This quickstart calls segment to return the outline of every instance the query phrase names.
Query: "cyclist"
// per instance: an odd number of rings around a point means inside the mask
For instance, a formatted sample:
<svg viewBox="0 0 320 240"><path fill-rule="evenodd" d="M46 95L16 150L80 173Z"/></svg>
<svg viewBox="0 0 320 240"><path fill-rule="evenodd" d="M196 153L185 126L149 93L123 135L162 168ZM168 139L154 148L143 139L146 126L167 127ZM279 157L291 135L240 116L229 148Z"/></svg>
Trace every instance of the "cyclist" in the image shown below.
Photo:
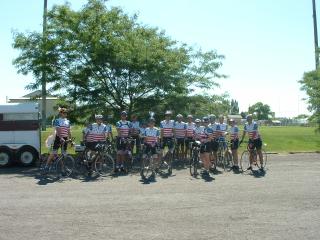
<svg viewBox="0 0 320 240"><path fill-rule="evenodd" d="M159 145L160 136L160 132L159 129L154 126L155 124L155 119L151 117L149 120L149 125L145 130L142 135L142 136L144 139L145 150L143 154L143 158L145 158L147 153L151 152L153 156L153 159L155 159L157 165L159 165L159 156L157 152L157 148Z"/></svg>
<svg viewBox="0 0 320 240"><path fill-rule="evenodd" d="M258 154L261 166L260 171L264 172L263 163L263 155L261 150L262 146L262 140L260 134L258 130L258 124L252 120L254 119L250 113L246 118L247 119L247 123L245 124L244 129L240 143L241 144L244 138L246 133L248 133L249 141L248 148L249 146L250 154L250 165L247 170L252 170L253 168L253 154L250 153L255 149L257 150L257 154Z"/></svg>
<svg viewBox="0 0 320 240"><path fill-rule="evenodd" d="M187 118L188 122L186 124L186 134L185 145L184 158L187 159L188 151L189 150L190 152L190 143L193 142L194 142L194 135L195 123L193 121L193 117L192 115L188 115Z"/></svg>
<svg viewBox="0 0 320 240"><path fill-rule="evenodd" d="M140 123L137 119L137 115L136 114L132 114L131 119L131 126L132 124L131 133L131 137L137 141L135 141L136 149L136 153L138 156L140 149L141 145L140 132ZM132 144L132 150L134 147L134 141Z"/></svg>
<svg viewBox="0 0 320 240"><path fill-rule="evenodd" d="M200 150L200 157L203 163L205 169L204 174L207 175L210 173L208 172L212 170L212 163L210 158L211 146L212 146L211 142L213 135L213 131L211 127L209 127L209 118L207 117L203 117L203 127L201 127L202 131L200 133L200 139L202 144Z"/></svg>
<svg viewBox="0 0 320 240"><path fill-rule="evenodd" d="M54 157L58 152L58 150L61 146L61 153L66 152L67 148L67 140L72 138L71 137L70 122L67 118L68 109L64 108L60 108L58 109L59 113L59 118L58 118L53 121L53 125L55 138L52 150L48 157L47 162L44 170L48 170L51 163L54 158Z"/></svg>
<svg viewBox="0 0 320 240"><path fill-rule="evenodd" d="M162 155L163 153L163 149L167 146L170 152L173 153L174 145L173 136L174 138L174 124L175 126L174 120L171 120L171 118L172 112L168 110L165 113L165 120L161 121L160 124L160 135L161 143Z"/></svg>
<svg viewBox="0 0 320 240"><path fill-rule="evenodd" d="M106 142L106 140L109 136L111 131L110 125L109 128L107 125L103 124L103 116L99 114L98 113L95 117L96 122L92 124L89 125L84 131L85 136L84 137L85 141L85 145L90 151L89 156L92 157L92 151L96 151L96 148L97 144ZM91 164L93 163L89 162L89 168L88 170L90 175L92 173Z"/></svg>
<svg viewBox="0 0 320 240"><path fill-rule="evenodd" d="M234 119L230 119L229 122L230 126L231 126L229 130L230 138L230 146L233 158L233 163L232 170L237 171L239 171L238 151L239 143L239 129Z"/></svg>
<svg viewBox="0 0 320 240"><path fill-rule="evenodd" d="M227 145L226 144L226 137L225 137L227 133L228 129L228 125L225 123L224 122L224 117L225 116L221 115L219 117L219 122L216 129L217 129L217 134L218 134L217 136L219 141L223 141L224 143L224 147L226 150Z"/></svg>
<svg viewBox="0 0 320 240"><path fill-rule="evenodd" d="M182 120L183 120L183 115L179 114L176 116L177 120L174 126L174 134L177 147L176 149L177 151L177 156L179 160L182 160L183 158L184 152L184 148L185 142L184 142L186 134L186 130L187 126Z"/></svg>
<svg viewBox="0 0 320 240"><path fill-rule="evenodd" d="M130 121L127 121L127 112L122 110L121 115L121 120L119 120L116 124L117 134L117 139L116 143L117 149L116 170L116 171L120 171L124 172L125 171L124 166L124 162L126 161L127 155L127 144L126 140L129 138L130 134L130 130L132 127Z"/></svg>
<svg viewBox="0 0 320 240"><path fill-rule="evenodd" d="M216 121L216 116L212 114L209 117L210 122L209 126L212 130L213 134L212 132L211 147L210 159L213 164L214 162L214 166L216 166L217 157L217 153L219 145L217 140L218 136L218 125L219 125Z"/></svg>

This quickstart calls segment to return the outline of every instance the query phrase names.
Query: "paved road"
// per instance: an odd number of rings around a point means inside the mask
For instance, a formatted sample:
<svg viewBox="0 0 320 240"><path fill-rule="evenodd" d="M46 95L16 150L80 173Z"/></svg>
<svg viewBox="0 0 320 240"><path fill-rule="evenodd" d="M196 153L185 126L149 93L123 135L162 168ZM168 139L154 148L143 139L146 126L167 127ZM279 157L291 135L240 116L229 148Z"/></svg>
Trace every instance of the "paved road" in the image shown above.
<svg viewBox="0 0 320 240"><path fill-rule="evenodd" d="M268 169L265 175L240 174L226 173L216 175L214 180L192 179L186 170L174 171L174 176L166 179L158 178L155 183L143 184L137 175L100 179L93 181L82 179L73 179L60 182L44 182L36 178L34 169L0 169L0 240L59 239L156 239L191 239L195 240L208 239L320 239L320 154L299 154L295 155L270 155Z"/></svg>

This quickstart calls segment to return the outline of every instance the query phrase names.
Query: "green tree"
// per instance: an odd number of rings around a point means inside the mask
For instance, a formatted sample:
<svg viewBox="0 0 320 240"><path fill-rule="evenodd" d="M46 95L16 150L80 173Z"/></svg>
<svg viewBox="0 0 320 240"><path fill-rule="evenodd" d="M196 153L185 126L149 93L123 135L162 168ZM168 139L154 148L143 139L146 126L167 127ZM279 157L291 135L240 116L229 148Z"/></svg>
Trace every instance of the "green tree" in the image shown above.
<svg viewBox="0 0 320 240"><path fill-rule="evenodd" d="M316 123L318 127L318 131L320 131L320 71L318 68L317 70L304 73L303 78L303 79L299 81L301 85L301 89L305 91L308 96L307 100L309 105L308 106L309 112L310 110L313 114L310 118L311 121Z"/></svg>
<svg viewBox="0 0 320 240"><path fill-rule="evenodd" d="M253 114L256 119L261 120L267 120L273 117L274 113L272 112L271 111L270 106L261 102L258 102L253 105L249 107L248 112L249 114Z"/></svg>
<svg viewBox="0 0 320 240"><path fill-rule="evenodd" d="M131 112L142 111L151 104L156 104L173 95L186 96L191 93L197 88L212 88L217 85L213 78L224 77L216 72L222 64L223 56L214 51L205 52L193 49L169 38L165 33L155 28L148 27L138 22L137 16L130 17L118 8L107 9L103 0L90 0L80 11L73 11L69 4L55 6L48 13L48 40L42 41L42 34L37 32L27 33L15 33L13 47L21 52L13 63L19 72L25 74L32 73L36 81L26 86L31 89L38 89L41 84L41 71L46 70L50 91L59 93L67 101L77 103L80 112L84 109L99 109L103 108L112 111L116 114L125 109Z"/></svg>
<svg viewBox="0 0 320 240"><path fill-rule="evenodd" d="M239 114L239 106L238 101L237 101L234 99L232 99L231 102L230 110L230 114L234 114L233 115Z"/></svg>

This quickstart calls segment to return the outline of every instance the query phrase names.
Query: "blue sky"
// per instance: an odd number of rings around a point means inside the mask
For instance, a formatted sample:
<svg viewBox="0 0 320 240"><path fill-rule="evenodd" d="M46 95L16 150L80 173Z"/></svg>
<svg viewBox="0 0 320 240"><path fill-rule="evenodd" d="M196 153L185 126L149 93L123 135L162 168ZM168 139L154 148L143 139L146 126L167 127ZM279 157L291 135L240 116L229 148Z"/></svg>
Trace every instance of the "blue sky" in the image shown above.
<svg viewBox="0 0 320 240"><path fill-rule="evenodd" d="M217 80L221 85L221 89L214 89L211 93L219 93L228 92L230 97L238 100L242 111L246 111L248 106L260 101L270 105L277 117L286 116L290 117L304 113L308 113L306 103L301 99L307 96L299 90L300 86L298 82L302 77L303 73L314 69L314 57L312 11L312 1L293 0L280 0L276 1L264 0L158 0L110 0L106 4L110 6L120 6L130 15L138 13L140 22L166 31L167 35L174 39L205 50L215 49L226 57L220 72L230 76L226 79ZM24 76L16 73L16 69L12 65L12 61L19 53L12 49L12 29L20 32L33 31L41 31L43 0L11 0L1 2L0 19L1 23L0 34L1 38L0 51L0 77L2 85L0 89L0 103L5 102L6 96L10 98L21 96L29 92L23 88L28 82L32 81L32 76ZM78 9L87 2L84 0L70 0L72 7ZM65 2L61 0L48 0L49 9L53 4L61 4Z"/></svg>

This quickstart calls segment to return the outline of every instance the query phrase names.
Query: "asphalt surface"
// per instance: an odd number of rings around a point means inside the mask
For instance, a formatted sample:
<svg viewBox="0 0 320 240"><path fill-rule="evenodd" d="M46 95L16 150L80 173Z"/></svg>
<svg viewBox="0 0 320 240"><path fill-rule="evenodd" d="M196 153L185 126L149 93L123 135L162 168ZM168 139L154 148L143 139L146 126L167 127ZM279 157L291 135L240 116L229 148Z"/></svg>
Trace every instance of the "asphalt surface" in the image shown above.
<svg viewBox="0 0 320 240"><path fill-rule="evenodd" d="M148 184L141 182L138 175L121 176L116 178L90 179L69 179L58 182L38 179L36 169L16 168L0 169L0 240L59 239L174 239L278 239L320 239L320 154L296 154L294 155L269 155L267 170L265 175L248 173L240 174L225 172L208 179L190 177L187 170L174 170L172 177L166 178L157 177L156 181Z"/></svg>

